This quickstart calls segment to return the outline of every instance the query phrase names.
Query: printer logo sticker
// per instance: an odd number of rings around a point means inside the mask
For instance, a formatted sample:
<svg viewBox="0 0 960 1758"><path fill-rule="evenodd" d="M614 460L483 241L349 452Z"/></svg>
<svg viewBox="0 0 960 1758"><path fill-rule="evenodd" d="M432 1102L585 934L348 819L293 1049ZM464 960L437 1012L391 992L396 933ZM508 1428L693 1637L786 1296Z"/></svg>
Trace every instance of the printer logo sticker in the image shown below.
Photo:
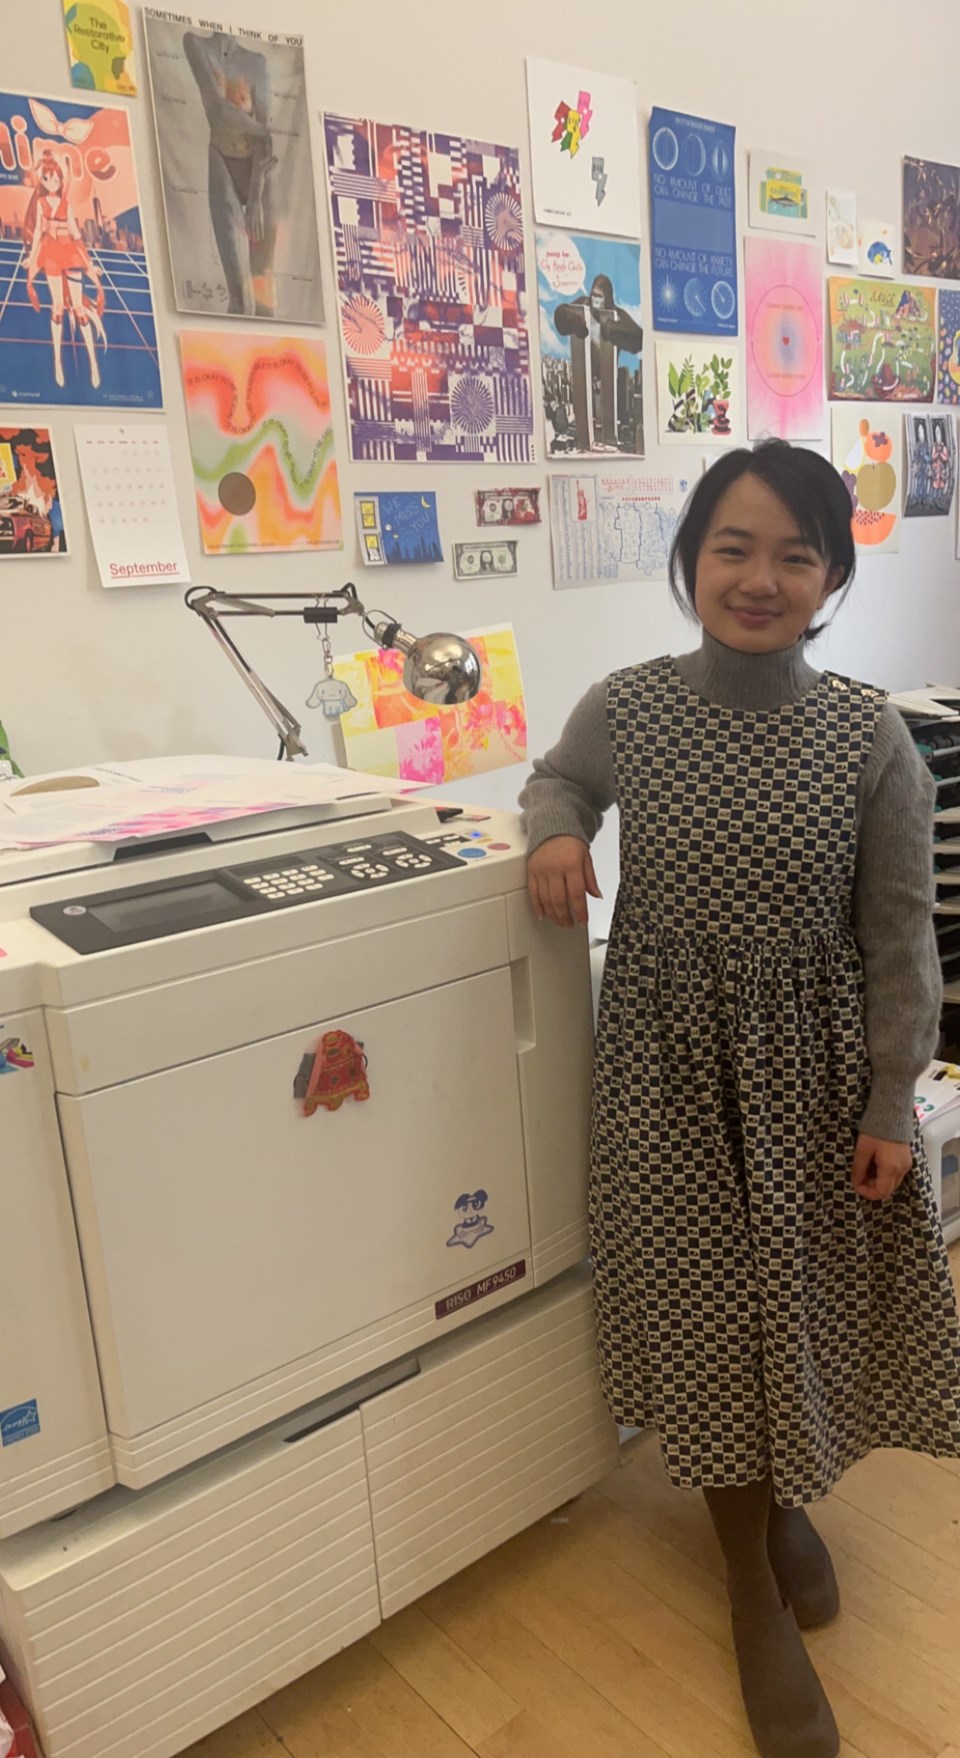
<svg viewBox="0 0 960 1758"><path fill-rule="evenodd" d="M34 1056L19 1036L4 1036L4 1028L0 1023L0 1076L33 1068L35 1064Z"/></svg>
<svg viewBox="0 0 960 1758"><path fill-rule="evenodd" d="M482 1239L495 1231L485 1212L486 1206L489 1199L486 1191L481 1189L472 1193L462 1193L454 1204L457 1220L452 1233L446 1243L448 1248L460 1245L470 1249Z"/></svg>
<svg viewBox="0 0 960 1758"><path fill-rule="evenodd" d="M0 1412L0 1443L4 1448L38 1435L41 1431L37 1401L31 1400L20 1405Z"/></svg>

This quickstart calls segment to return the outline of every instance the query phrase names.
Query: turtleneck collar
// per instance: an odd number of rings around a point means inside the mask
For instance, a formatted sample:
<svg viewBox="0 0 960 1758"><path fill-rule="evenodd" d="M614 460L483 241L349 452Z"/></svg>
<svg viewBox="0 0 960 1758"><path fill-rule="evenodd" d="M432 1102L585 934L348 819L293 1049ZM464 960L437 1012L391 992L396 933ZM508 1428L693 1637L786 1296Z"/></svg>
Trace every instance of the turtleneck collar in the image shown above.
<svg viewBox="0 0 960 1758"><path fill-rule="evenodd" d="M802 640L788 649L764 653L750 653L731 648L719 642L704 628L700 649L676 658L676 667L684 681L698 694L717 705L752 710L773 709L798 700L816 685L820 675L806 662Z"/></svg>

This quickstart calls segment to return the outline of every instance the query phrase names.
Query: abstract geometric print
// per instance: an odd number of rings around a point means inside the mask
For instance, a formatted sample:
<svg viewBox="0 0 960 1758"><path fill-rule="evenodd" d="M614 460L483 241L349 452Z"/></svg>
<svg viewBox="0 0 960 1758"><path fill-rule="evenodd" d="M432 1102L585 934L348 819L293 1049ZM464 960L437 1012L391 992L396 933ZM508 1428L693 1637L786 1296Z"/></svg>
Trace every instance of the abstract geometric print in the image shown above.
<svg viewBox="0 0 960 1758"><path fill-rule="evenodd" d="M515 149L463 140L459 137L325 114L324 121L341 328L353 458L376 461L529 462L534 456L519 157Z"/></svg>

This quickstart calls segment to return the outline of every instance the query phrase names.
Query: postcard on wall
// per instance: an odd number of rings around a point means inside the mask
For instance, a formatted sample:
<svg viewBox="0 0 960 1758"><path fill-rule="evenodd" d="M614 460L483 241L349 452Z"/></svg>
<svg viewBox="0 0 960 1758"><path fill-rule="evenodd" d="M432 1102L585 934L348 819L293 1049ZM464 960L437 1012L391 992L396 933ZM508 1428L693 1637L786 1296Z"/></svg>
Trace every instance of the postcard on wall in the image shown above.
<svg viewBox="0 0 960 1758"><path fill-rule="evenodd" d="M642 458L644 450L642 362L643 332L640 321L640 245L538 228L536 232L542 385L548 457L621 453Z"/></svg>
<svg viewBox="0 0 960 1758"><path fill-rule="evenodd" d="M659 442L664 445L684 444L731 447L742 441L744 432L741 405L739 347L725 342L715 345L686 337L656 339Z"/></svg>
<svg viewBox="0 0 960 1758"><path fill-rule="evenodd" d="M68 547L51 434L47 427L18 426L0 426L0 559L67 553Z"/></svg>
<svg viewBox="0 0 960 1758"><path fill-rule="evenodd" d="M540 520L540 488L519 487L502 489L480 490L475 491L476 518L478 526L489 527L538 524Z"/></svg>
<svg viewBox="0 0 960 1758"><path fill-rule="evenodd" d="M403 688L403 656L397 652L367 651L336 658L336 675L353 693L357 705L339 719L337 731L347 767L364 773L435 786L525 761L527 752L527 724L522 679L513 628L509 624L468 633L466 637L477 653L481 664L481 689L470 702L454 707L436 707L412 696Z"/></svg>
<svg viewBox="0 0 960 1758"><path fill-rule="evenodd" d="M79 99L45 100L4 92L0 101L0 403L154 409L163 404L153 301L141 229L140 200L127 110L121 106L82 103Z"/></svg>
<svg viewBox="0 0 960 1758"><path fill-rule="evenodd" d="M202 542L206 554L338 549L342 547L340 496L335 458L325 346L322 340L210 329L180 332L181 364Z"/></svg>
<svg viewBox="0 0 960 1758"><path fill-rule="evenodd" d="M851 498L853 535L857 547L876 553L899 551L903 470L901 420L898 412L849 407L835 407L832 412L832 437L833 463L842 476Z"/></svg>
<svg viewBox="0 0 960 1758"><path fill-rule="evenodd" d="M131 97L137 92L130 14L127 0L62 0L65 30L71 65L71 81L75 88Z"/></svg>
<svg viewBox="0 0 960 1758"><path fill-rule="evenodd" d="M825 422L822 319L823 289L822 255L819 245L748 237L745 241L746 371L747 428L750 439L773 436L793 441L821 438Z"/></svg>
<svg viewBox="0 0 960 1758"><path fill-rule="evenodd" d="M859 262L858 249L858 234L855 192L829 188L826 195L827 231L827 261L833 265L857 267Z"/></svg>
<svg viewBox="0 0 960 1758"><path fill-rule="evenodd" d="M514 148L326 113L324 122L340 326L353 459L376 462L525 463L535 458L519 154Z"/></svg>
<svg viewBox="0 0 960 1758"><path fill-rule="evenodd" d="M905 156L903 174L903 272L917 276L960 280L960 167Z"/></svg>
<svg viewBox="0 0 960 1758"><path fill-rule="evenodd" d="M861 219L858 228L858 266L861 274L881 278L892 279L896 272L894 254L896 243L896 230L892 222L872 219Z"/></svg>
<svg viewBox="0 0 960 1758"><path fill-rule="evenodd" d="M679 516L697 470L679 475L644 472L609 474L600 471L584 476L557 474L550 479L550 507L555 589L594 583L666 580L669 555Z"/></svg>
<svg viewBox="0 0 960 1758"><path fill-rule="evenodd" d="M828 394L832 400L927 402L933 398L937 355L936 301L934 289L855 278L832 277L828 282L831 359Z"/></svg>
<svg viewBox="0 0 960 1758"><path fill-rule="evenodd" d="M589 71L580 66L526 58L535 220L542 224L638 239L641 235L640 156L637 89L634 81Z"/></svg>
<svg viewBox="0 0 960 1758"><path fill-rule="evenodd" d="M389 566L439 563L443 558L438 522L436 494L401 491L389 493L354 493L354 504L357 529L362 558L366 566Z"/></svg>
<svg viewBox="0 0 960 1758"><path fill-rule="evenodd" d="M774 151L751 149L749 156L749 218L751 226L758 229L783 231L798 236L815 234L818 230L819 206L816 176L812 166L806 161Z"/></svg>
<svg viewBox="0 0 960 1758"><path fill-rule="evenodd" d="M190 576L177 503L168 429L162 422L139 425L78 424L74 430L87 514L102 585L107 588L190 582Z"/></svg>
<svg viewBox="0 0 960 1758"><path fill-rule="evenodd" d="M471 581L475 579L491 580L498 577L515 576L518 570L517 541L499 538L488 538L480 542L462 542L453 544L454 562L454 578L459 581Z"/></svg>
<svg viewBox="0 0 960 1758"><path fill-rule="evenodd" d="M315 192L301 37L231 30L148 7L144 8L146 45L176 305L179 311L215 317L257 318L299 324L320 324L324 321Z"/></svg>
<svg viewBox="0 0 960 1758"><path fill-rule="evenodd" d="M926 411L904 415L907 456L904 498L904 517L948 516L951 510L956 480L956 440L955 417L944 412Z"/></svg>
<svg viewBox="0 0 960 1758"><path fill-rule="evenodd" d="M937 400L939 404L960 406L960 292L940 287L938 291L938 353Z"/></svg>
<svg viewBox="0 0 960 1758"><path fill-rule="evenodd" d="M653 327L691 333L736 336L738 332L737 243L735 197L735 128L655 107L649 124L653 313Z"/></svg>

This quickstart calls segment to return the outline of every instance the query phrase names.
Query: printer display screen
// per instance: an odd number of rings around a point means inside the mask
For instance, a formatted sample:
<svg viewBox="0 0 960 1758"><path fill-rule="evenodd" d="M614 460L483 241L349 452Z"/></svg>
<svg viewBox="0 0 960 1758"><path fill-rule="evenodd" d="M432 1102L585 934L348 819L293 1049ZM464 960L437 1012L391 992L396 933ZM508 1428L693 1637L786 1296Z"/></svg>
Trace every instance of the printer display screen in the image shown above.
<svg viewBox="0 0 960 1758"><path fill-rule="evenodd" d="M128 933L132 930L146 929L209 917L231 915L237 911L237 897L217 879L139 896L128 896L100 903L90 910L91 916L112 933Z"/></svg>

